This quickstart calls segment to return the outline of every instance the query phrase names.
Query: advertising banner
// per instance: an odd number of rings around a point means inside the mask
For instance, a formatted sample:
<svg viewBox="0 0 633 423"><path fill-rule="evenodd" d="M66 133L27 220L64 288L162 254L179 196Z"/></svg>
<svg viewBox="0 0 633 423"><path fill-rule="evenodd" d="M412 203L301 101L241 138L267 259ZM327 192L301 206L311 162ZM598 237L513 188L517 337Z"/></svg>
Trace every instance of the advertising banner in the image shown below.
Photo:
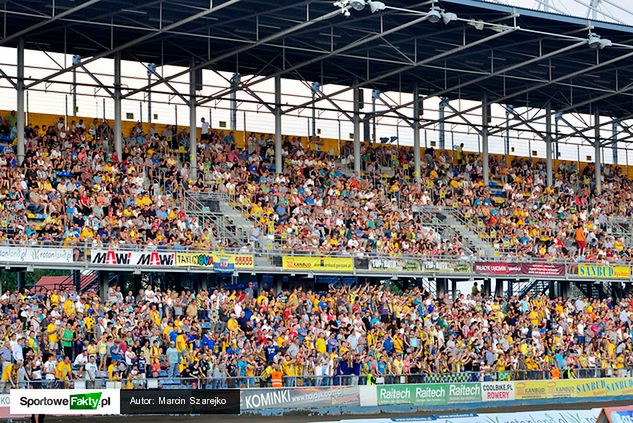
<svg viewBox="0 0 633 423"><path fill-rule="evenodd" d="M601 413L599 419L598 417L597 423L629 423L633 422L633 406L626 406L622 407L612 407L604 408Z"/></svg>
<svg viewBox="0 0 633 423"><path fill-rule="evenodd" d="M435 273L466 273L470 271L470 267L468 262L458 261L424 261L409 259L385 258L369 260L369 270L376 270L406 272Z"/></svg>
<svg viewBox="0 0 633 423"><path fill-rule="evenodd" d="M604 378L600 379L573 379L541 381L518 381L514 382L515 388L515 399L519 400L532 399L573 398L607 397L614 396L629 396L633 395L633 379L629 378Z"/></svg>
<svg viewBox="0 0 633 423"><path fill-rule="evenodd" d="M510 401L515 399L514 386L513 382L482 382L481 387L482 396L481 400L485 402L506 401Z"/></svg>
<svg viewBox="0 0 633 423"><path fill-rule="evenodd" d="M174 266L175 262L175 253L171 252L145 251L131 251L109 250L91 250L91 263L96 264L128 266Z"/></svg>
<svg viewBox="0 0 633 423"><path fill-rule="evenodd" d="M249 410L278 409L304 409L337 406L360 406L359 391L359 386L343 386L341 387L317 387L279 388L246 389L240 391L240 403L242 411Z"/></svg>
<svg viewBox="0 0 633 423"><path fill-rule="evenodd" d="M631 268L628 266L612 266L604 265L582 264L578 264L578 276L585 278L602 279L600 278L611 279L630 279L631 275Z"/></svg>
<svg viewBox="0 0 633 423"><path fill-rule="evenodd" d="M474 265L474 272L478 274L493 275L519 275L542 276L565 276L565 266L561 264L547 263L516 263L494 262L476 262Z"/></svg>
<svg viewBox="0 0 633 423"><path fill-rule="evenodd" d="M493 275L513 275L522 273L522 267L520 263L491 262L475 262L473 266L474 273L478 274Z"/></svg>
<svg viewBox="0 0 633 423"><path fill-rule="evenodd" d="M354 259L350 257L326 257L294 256L282 256L282 268L285 270L321 271L352 272L354 271Z"/></svg>
<svg viewBox="0 0 633 423"><path fill-rule="evenodd" d="M457 403L470 403L481 402L482 398L481 383L442 383L440 384L422 384L400 385L381 385L376 387L377 391L377 405L407 405L422 406L445 405Z"/></svg>
<svg viewBox="0 0 633 423"><path fill-rule="evenodd" d="M116 389L94 390L41 389L12 389L10 393L10 414L15 415L50 414L55 415L107 415L120 414L120 391Z"/></svg>
<svg viewBox="0 0 633 423"><path fill-rule="evenodd" d="M0 247L0 262L42 263L55 263L60 264L73 262L73 250L68 248L50 248L28 247Z"/></svg>
<svg viewBox="0 0 633 423"><path fill-rule="evenodd" d="M216 267L216 263L221 263L223 259L232 264L234 269L252 269L254 266L254 256L246 254L223 254L215 252L213 253L186 253L176 253L175 261L175 265L179 267L191 267L212 268Z"/></svg>

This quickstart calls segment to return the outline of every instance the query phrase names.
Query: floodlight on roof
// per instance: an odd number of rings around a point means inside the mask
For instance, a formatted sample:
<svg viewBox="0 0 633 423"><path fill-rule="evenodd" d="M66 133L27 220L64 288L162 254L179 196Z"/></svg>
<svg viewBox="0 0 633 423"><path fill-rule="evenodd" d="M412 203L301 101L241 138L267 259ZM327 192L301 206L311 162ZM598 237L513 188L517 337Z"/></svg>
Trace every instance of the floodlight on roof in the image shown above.
<svg viewBox="0 0 633 423"><path fill-rule="evenodd" d="M442 18L442 14L440 10L437 7L433 6L429 11L427 14L427 20L432 23L436 23L440 21Z"/></svg>
<svg viewBox="0 0 633 423"><path fill-rule="evenodd" d="M457 20L458 18L456 14L455 13L447 12L443 12L442 15L442 17L444 24L449 24L449 23Z"/></svg>
<svg viewBox="0 0 633 423"><path fill-rule="evenodd" d="M384 2L372 0L367 0L368 5L369 3L371 13L375 13L380 11L385 10L386 6Z"/></svg>
<svg viewBox="0 0 633 423"><path fill-rule="evenodd" d="M588 35L588 44L590 48L595 49L604 49L605 47L609 47L613 45L612 41L608 39L604 38L602 38L598 35L594 33L590 32Z"/></svg>
<svg viewBox="0 0 633 423"><path fill-rule="evenodd" d="M485 25L483 20L470 20L469 19L468 24L478 30L483 30Z"/></svg>
<svg viewBox="0 0 633 423"><path fill-rule="evenodd" d="M366 5L367 4L365 0L349 0L348 3L349 6L355 10L360 11L362 11Z"/></svg>

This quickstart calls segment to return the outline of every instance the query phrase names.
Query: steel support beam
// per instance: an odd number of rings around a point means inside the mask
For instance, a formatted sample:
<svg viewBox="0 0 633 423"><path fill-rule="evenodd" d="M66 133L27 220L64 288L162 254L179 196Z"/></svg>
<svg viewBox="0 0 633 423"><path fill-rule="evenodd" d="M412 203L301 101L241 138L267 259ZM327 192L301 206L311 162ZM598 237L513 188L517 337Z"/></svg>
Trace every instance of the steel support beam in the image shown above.
<svg viewBox="0 0 633 423"><path fill-rule="evenodd" d="M360 124L360 88L355 88L353 91L353 131L354 171L357 176L361 177L361 157Z"/></svg>
<svg viewBox="0 0 633 423"><path fill-rule="evenodd" d="M313 19L308 20L289 28L262 38L251 44L244 46L232 51L221 54L211 59L196 65L197 69L208 67L230 57L236 56L251 49L270 42L277 39L285 37L295 32L309 27L317 23L328 20L340 15L340 10L335 10L326 14ZM176 72L178 73L163 78L163 82L170 81L183 75L183 72ZM142 91L144 89L136 89L127 93L126 96L130 96ZM208 99L197 104L201 105L209 101L213 100L216 98L206 98ZM230 1L217 7L226 5L228 3L232 3L241 0L228 0ZM275 73L274 75L285 73L291 71L288 70L281 73ZM161 82L155 82L151 85L157 85ZM226 92L219 97L229 94ZM273 76L268 76L267 79Z"/></svg>
<svg viewBox="0 0 633 423"><path fill-rule="evenodd" d="M595 137L594 141L595 155L594 159L595 167L595 190L596 194L601 194L601 165L602 167L601 158L601 146L600 121L600 117L598 108L596 107L594 110Z"/></svg>
<svg viewBox="0 0 633 423"><path fill-rule="evenodd" d="M613 164L616 165L618 164L618 126L619 124L617 120L613 120L612 123L612 156Z"/></svg>
<svg viewBox="0 0 633 423"><path fill-rule="evenodd" d="M82 65L84 66L97 60L114 55L160 35L171 31L179 27L187 24L212 13L217 12L242 0L229 0L218 5L204 10L179 21L174 22L161 28L160 30L146 34L140 37L93 56L86 60L80 65L75 65L50 74L45 77L31 83L26 87L27 89L41 83L47 82L76 68ZM178 76L186 74L188 70L179 73ZM145 91L145 87L139 90L135 90L135 92ZM205 67L202 65L196 65L200 68ZM155 82L152 86L159 84Z"/></svg>
<svg viewBox="0 0 633 423"><path fill-rule="evenodd" d="M231 79L231 87L236 89L231 91L230 100L230 119L229 126L232 131L235 131L237 128L237 88L239 85L239 76L236 72Z"/></svg>
<svg viewBox="0 0 633 423"><path fill-rule="evenodd" d="M546 147L546 174L547 186L550 187L553 185L553 177L552 154L552 122L551 105L549 102L546 107L546 133L545 137Z"/></svg>
<svg viewBox="0 0 633 423"><path fill-rule="evenodd" d="M119 161L122 161L122 128L121 121L122 117L121 102L121 54L116 52L114 59L114 144L116 154Z"/></svg>
<svg viewBox="0 0 633 423"><path fill-rule="evenodd" d="M489 105L488 100L486 95L484 94L481 104L482 110L482 132L481 136L482 140L482 156L483 176L484 184L487 188L489 185L489 149L488 135L489 115Z"/></svg>
<svg viewBox="0 0 633 423"><path fill-rule="evenodd" d="M439 147L442 151L446 149L445 134L445 110L447 106L451 107L447 98L444 97L440 99L439 106Z"/></svg>
<svg viewBox="0 0 633 423"><path fill-rule="evenodd" d="M275 147L275 169L277 174L281 174L283 172L282 143L282 118L281 95L281 76L277 76L274 81L275 89L274 95L275 97L275 141L274 139Z"/></svg>
<svg viewBox="0 0 633 423"><path fill-rule="evenodd" d="M196 180L198 167L197 161L197 137L196 114L196 73L195 64L192 62L189 78L189 117L190 121L189 136L190 171L190 179Z"/></svg>
<svg viewBox="0 0 633 423"><path fill-rule="evenodd" d="M419 88L417 83L414 88L413 95L415 101L413 107L413 129L414 151L414 175L416 183L419 184L421 183L421 172L420 131L419 127L420 115L420 102L418 101L419 97Z"/></svg>
<svg viewBox="0 0 633 423"><path fill-rule="evenodd" d="M387 72L372 78L354 84L350 87L343 88L327 95L317 100L318 101L337 96L352 89L373 85L377 82L384 79L437 61L444 58L450 57L471 48L491 41L495 39L514 32L515 28L514 27L474 41L470 43L447 50L434 56L422 59L416 62ZM445 95L459 89L461 85L466 86L494 76L496 73L477 78L473 81L469 81L454 87L431 94L424 97L425 101L432 97L436 97ZM389 112L397 110L411 106L413 102L408 103L394 107L392 109L378 113L378 115L383 115ZM287 113L307 107L309 103L302 104L293 106L285 111ZM518 68L524 66L522 63L520 66L514 65ZM265 78L258 81L263 82ZM302 66L302 64L296 66Z"/></svg>
<svg viewBox="0 0 633 423"><path fill-rule="evenodd" d="M56 21L64 18L85 8L93 5L102 0L89 0L76 6L54 15L49 17L48 18L29 27L23 29L0 40L0 46L5 45L11 41L22 38L25 35Z"/></svg>
<svg viewBox="0 0 633 423"><path fill-rule="evenodd" d="M17 52L17 82L16 86L17 100L17 118L16 122L17 154L17 159L20 166L23 162L25 157L25 95L24 72L25 67L24 60L24 42L23 38L18 39Z"/></svg>

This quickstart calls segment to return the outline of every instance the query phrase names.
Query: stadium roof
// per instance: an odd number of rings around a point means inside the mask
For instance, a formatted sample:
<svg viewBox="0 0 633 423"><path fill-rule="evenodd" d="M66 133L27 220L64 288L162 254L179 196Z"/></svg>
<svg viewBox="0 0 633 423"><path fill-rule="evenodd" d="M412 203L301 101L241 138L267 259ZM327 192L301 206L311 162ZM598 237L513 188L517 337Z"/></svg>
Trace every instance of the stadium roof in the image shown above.
<svg viewBox="0 0 633 423"><path fill-rule="evenodd" d="M13 46L23 37L26 48L80 55L85 63L120 52L123 59L167 65L195 66L256 76L242 85L278 75L326 84L355 85L387 91L412 91L416 84L424 96L480 100L484 95L491 101L521 106L542 107L549 102L554 110L592 113L596 105L602 115L624 118L632 116L633 103L633 27L607 22L590 22L586 19L473 0L440 0L436 1L382 0L388 8L372 14L368 7L360 11L351 9L348 18L331 1L261 0L159 0L137 2L116 0L53 0L49 2L23 0L5 2L3 35L0 45ZM442 11L456 14L457 21L430 23L428 12L433 4ZM591 48L587 42L590 31L609 41L603 48ZM27 82L27 88L62 74L62 69L46 78ZM124 89L124 96L131 96L140 90ZM157 84L176 77L178 73L159 80ZM217 98L228 95L228 89L213 96ZM211 100L199 98L199 104Z"/></svg>

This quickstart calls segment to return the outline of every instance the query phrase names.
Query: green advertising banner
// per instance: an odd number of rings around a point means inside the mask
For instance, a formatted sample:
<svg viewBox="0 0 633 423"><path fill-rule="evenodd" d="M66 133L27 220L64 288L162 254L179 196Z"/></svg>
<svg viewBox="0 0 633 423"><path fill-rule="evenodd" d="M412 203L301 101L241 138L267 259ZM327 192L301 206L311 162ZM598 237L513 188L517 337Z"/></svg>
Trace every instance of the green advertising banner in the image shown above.
<svg viewBox="0 0 633 423"><path fill-rule="evenodd" d="M478 383L441 383L439 384L386 385L377 386L377 405L396 405L403 404L421 406L446 405L457 403L463 403L482 402L481 385Z"/></svg>

